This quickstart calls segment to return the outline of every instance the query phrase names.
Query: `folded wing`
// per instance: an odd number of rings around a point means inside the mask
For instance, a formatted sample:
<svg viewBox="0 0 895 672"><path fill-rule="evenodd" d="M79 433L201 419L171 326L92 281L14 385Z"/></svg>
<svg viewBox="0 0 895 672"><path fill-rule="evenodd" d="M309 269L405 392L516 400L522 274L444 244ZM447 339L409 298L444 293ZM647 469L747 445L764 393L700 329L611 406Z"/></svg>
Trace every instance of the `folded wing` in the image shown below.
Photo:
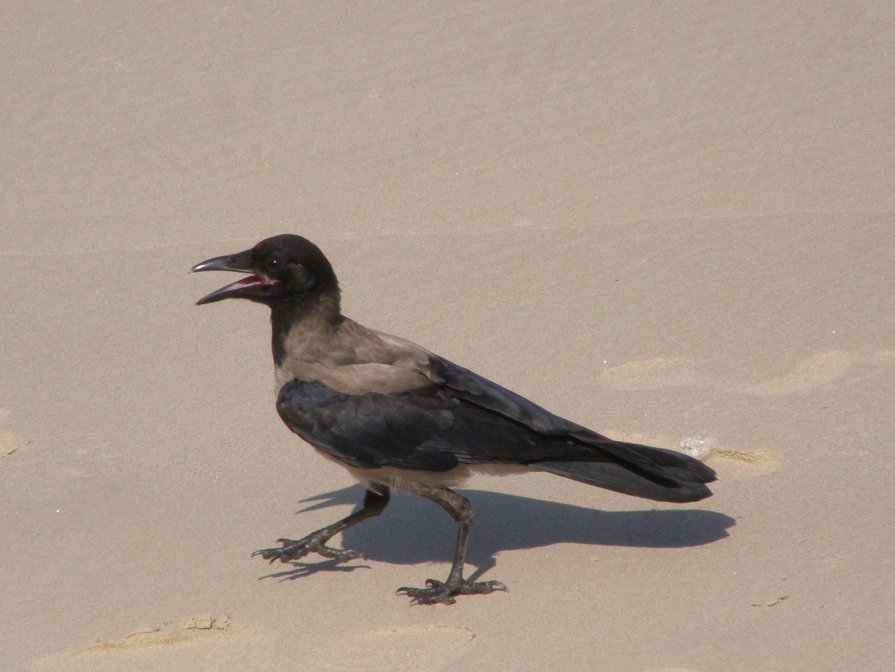
<svg viewBox="0 0 895 672"><path fill-rule="evenodd" d="M678 452L613 440L553 414L525 398L447 360L432 356L424 371L433 385L399 392L351 394L335 390L319 381L292 381L281 388L276 407L285 423L299 436L348 466L368 469L382 467L429 471L446 471L463 464L513 464L524 465L611 490L659 501L696 501L712 494L704 484L715 480L715 473L702 463Z"/></svg>

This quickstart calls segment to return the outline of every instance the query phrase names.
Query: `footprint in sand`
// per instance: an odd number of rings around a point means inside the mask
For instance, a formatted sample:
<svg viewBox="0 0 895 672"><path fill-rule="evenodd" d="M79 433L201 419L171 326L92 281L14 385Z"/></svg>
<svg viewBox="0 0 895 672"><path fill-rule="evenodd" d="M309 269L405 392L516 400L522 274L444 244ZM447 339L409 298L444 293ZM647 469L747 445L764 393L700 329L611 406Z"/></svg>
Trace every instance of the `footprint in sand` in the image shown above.
<svg viewBox="0 0 895 672"><path fill-rule="evenodd" d="M783 461L780 453L770 449L761 449L749 451L726 448L712 448L709 454L712 459L710 463L717 471L727 474L736 473L746 476L764 475L779 469Z"/></svg>
<svg viewBox="0 0 895 672"><path fill-rule="evenodd" d="M850 384L864 380L895 364L895 350L882 350L871 353L860 353L838 350L830 350L813 355L801 361L783 375L741 388L741 392L751 395L764 396L781 396L811 391L822 386L837 382L844 382Z"/></svg>
<svg viewBox="0 0 895 672"><path fill-rule="evenodd" d="M735 475L748 477L767 474L779 469L783 463L783 457L778 451L764 448L752 450L743 450L718 444L718 440L712 436L694 435L680 439L676 450L707 463L725 476ZM671 442L663 438L636 434L609 433L614 438L641 444L663 446L671 445Z"/></svg>
<svg viewBox="0 0 895 672"><path fill-rule="evenodd" d="M684 357L662 356L628 362L606 369L601 375L601 380L614 389L625 390L646 390L690 386L736 391L751 396L780 396L808 392L832 383L853 384L875 376L895 365L895 350L881 350L869 353L862 353L839 350L829 350L812 355L795 364L789 371L762 381L743 386L731 385L723 380L704 371L699 362Z"/></svg>
<svg viewBox="0 0 895 672"><path fill-rule="evenodd" d="M14 433L7 431L0 431L0 459L13 455L17 451L16 442L16 438Z"/></svg>
<svg viewBox="0 0 895 672"><path fill-rule="evenodd" d="M695 361L682 357L660 356L641 360L636 360L612 367L602 372L601 379L611 387L620 390L644 390L686 386L704 386L711 383L710 379L698 371Z"/></svg>
<svg viewBox="0 0 895 672"><path fill-rule="evenodd" d="M251 634L251 630L233 625L229 617L198 616L166 622L159 627L137 631L120 638L98 642L85 648L65 653L51 655L43 658L36 669L92 669L98 656L108 661L131 654L156 652L161 653L182 645L219 644L233 640L241 635ZM128 656L121 661L131 660Z"/></svg>
<svg viewBox="0 0 895 672"><path fill-rule="evenodd" d="M141 650L157 647L165 647L189 642L208 641L212 639L219 639L233 634L236 630L228 617L199 616L168 622L156 628L137 631L121 638L98 643L76 652L80 654L133 650Z"/></svg>
<svg viewBox="0 0 895 672"><path fill-rule="evenodd" d="M0 430L0 459L7 457L15 453L17 449L17 439L14 432L6 430ZM0 427L5 426L9 413L4 409L0 408Z"/></svg>

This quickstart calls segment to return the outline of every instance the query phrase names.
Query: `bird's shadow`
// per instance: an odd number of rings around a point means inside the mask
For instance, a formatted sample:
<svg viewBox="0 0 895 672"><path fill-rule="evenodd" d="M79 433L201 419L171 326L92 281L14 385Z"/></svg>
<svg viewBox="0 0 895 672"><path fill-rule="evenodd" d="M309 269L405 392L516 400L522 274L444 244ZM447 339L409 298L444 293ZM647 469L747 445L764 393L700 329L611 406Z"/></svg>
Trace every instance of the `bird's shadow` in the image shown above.
<svg viewBox="0 0 895 672"><path fill-rule="evenodd" d="M674 509L623 511L606 511L494 492L463 489L461 493L471 501L476 516L466 561L478 568L469 578L475 580L496 565L496 553L505 550L524 549L562 543L653 548L679 548L703 545L728 537L727 529L735 525L734 519L717 512L695 509ZM341 534L344 548L360 551L368 560L398 564L451 561L456 535L456 523L439 508L423 498L396 496L382 515L347 529ZM361 486L353 486L310 497L301 502L315 502L297 512L299 513L363 501L364 491ZM267 575L286 579L296 579L321 571L352 571L366 565L325 562L290 562L290 569ZM313 530L306 530L297 536L302 536Z"/></svg>

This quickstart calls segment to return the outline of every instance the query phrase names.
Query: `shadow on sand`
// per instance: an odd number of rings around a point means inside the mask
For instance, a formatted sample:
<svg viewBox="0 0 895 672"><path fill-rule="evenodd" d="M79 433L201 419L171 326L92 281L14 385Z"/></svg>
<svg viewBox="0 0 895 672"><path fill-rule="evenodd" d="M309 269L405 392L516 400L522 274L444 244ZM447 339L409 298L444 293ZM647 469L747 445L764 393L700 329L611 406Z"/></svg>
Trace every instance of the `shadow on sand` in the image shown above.
<svg viewBox="0 0 895 672"><path fill-rule="evenodd" d="M471 501L476 515L466 562L478 568L467 577L475 580L496 565L496 553L504 550L525 549L563 543L654 548L677 548L698 546L728 537L727 529L736 524L732 518L716 512L694 509L679 509L624 511L606 511L487 491L461 489L461 493ZM434 504L423 498L395 495L383 514L346 530L341 537L344 548L360 551L371 561L404 564L428 562L450 562L457 527L447 514ZM316 502L297 513L359 502L363 499L363 488L357 485L310 497L302 502ZM300 578L321 571L351 571L365 566L356 562L340 565L330 561L290 563L290 569L267 575L286 579ZM281 536L299 538L314 530L289 531Z"/></svg>

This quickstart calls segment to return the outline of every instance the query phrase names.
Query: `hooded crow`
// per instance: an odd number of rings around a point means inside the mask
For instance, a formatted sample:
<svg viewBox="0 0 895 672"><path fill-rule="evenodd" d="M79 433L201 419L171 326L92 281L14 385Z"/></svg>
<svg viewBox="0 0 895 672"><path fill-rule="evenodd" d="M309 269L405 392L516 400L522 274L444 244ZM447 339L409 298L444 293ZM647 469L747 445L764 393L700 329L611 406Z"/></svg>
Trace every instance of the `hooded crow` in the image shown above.
<svg viewBox="0 0 895 672"><path fill-rule="evenodd" d="M330 537L385 510L392 487L430 499L444 509L459 525L451 571L445 581L427 580L425 587L404 587L397 590L419 604L453 603L456 596L507 590L500 581L473 582L464 578L464 562L473 513L469 500L452 490L475 472L500 473L542 471L629 495L665 502L694 502L712 495L705 484L716 480L714 471L699 461L674 451L613 440L551 413L523 397L402 338L366 328L341 314L339 284L330 262L316 245L301 236L287 234L265 239L249 250L207 260L194 266L191 271L234 271L247 275L201 298L199 306L229 298L244 298L270 307L273 357L276 371L277 411L287 427L325 456L346 468L367 487L362 509L299 540L279 539L280 546L254 552L269 561L291 562L312 553L341 562L362 556L358 552L327 546Z"/></svg>

